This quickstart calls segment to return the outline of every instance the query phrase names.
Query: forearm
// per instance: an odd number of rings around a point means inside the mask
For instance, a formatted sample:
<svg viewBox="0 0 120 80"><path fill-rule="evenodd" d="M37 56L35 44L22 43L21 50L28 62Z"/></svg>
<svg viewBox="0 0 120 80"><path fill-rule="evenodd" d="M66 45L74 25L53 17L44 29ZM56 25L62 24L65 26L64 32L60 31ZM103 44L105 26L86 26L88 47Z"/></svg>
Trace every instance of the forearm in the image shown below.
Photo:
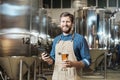
<svg viewBox="0 0 120 80"><path fill-rule="evenodd" d="M42 53L41 56L42 60L46 62L50 65L51 65L55 62L54 61L47 53Z"/></svg>
<svg viewBox="0 0 120 80"><path fill-rule="evenodd" d="M52 65L54 62L52 58L50 57L45 61L50 65Z"/></svg>
<svg viewBox="0 0 120 80"><path fill-rule="evenodd" d="M73 61L75 62L71 62L71 67L82 68L84 68L85 64L81 61Z"/></svg>

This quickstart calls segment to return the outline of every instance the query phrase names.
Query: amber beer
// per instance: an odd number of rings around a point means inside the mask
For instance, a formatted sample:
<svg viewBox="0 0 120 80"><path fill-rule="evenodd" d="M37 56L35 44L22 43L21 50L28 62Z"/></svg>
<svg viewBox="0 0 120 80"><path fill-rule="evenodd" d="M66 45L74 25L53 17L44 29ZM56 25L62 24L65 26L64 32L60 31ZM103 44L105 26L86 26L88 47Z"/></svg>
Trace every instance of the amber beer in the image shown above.
<svg viewBox="0 0 120 80"><path fill-rule="evenodd" d="M67 60L68 59L68 55L70 54L66 54L65 53L61 54L62 56L62 60Z"/></svg>

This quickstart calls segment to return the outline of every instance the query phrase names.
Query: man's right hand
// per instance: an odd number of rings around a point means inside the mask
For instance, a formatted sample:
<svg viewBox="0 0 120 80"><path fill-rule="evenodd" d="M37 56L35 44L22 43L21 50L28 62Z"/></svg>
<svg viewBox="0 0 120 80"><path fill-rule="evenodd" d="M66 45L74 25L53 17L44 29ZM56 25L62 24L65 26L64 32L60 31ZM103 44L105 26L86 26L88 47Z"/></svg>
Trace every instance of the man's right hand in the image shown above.
<svg viewBox="0 0 120 80"><path fill-rule="evenodd" d="M47 60L51 57L45 52L44 51L41 55L42 60L47 61L49 61Z"/></svg>
<svg viewBox="0 0 120 80"><path fill-rule="evenodd" d="M44 51L41 55L42 60L46 61L48 64L52 64L53 62L52 58L45 52Z"/></svg>

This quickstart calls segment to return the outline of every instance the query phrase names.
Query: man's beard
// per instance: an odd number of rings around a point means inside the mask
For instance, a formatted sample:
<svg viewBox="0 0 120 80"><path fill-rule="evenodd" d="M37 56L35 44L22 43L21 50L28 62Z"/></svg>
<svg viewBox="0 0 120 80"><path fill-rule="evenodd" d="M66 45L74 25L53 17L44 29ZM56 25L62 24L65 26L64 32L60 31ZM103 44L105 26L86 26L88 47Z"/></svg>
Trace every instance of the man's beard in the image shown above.
<svg viewBox="0 0 120 80"><path fill-rule="evenodd" d="M63 32L67 34L71 32L71 28L67 28L69 29L67 30L62 29Z"/></svg>

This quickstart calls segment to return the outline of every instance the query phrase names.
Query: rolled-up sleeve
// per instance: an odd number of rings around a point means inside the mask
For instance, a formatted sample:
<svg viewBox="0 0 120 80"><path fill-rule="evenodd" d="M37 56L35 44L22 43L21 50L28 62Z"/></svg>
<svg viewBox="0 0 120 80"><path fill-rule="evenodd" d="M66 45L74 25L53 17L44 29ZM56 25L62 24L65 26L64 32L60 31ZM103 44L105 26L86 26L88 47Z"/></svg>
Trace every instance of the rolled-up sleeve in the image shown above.
<svg viewBox="0 0 120 80"><path fill-rule="evenodd" d="M87 67L91 64L91 60L89 48L87 42L85 38L81 36L79 36L75 39L78 41L75 41L74 46L75 54L77 58L78 61L82 61L85 65L85 67Z"/></svg>
<svg viewBox="0 0 120 80"><path fill-rule="evenodd" d="M79 48L80 48L80 52L82 60L86 67L88 67L90 65L91 61L89 48L87 42L85 38L83 38L81 44Z"/></svg>

